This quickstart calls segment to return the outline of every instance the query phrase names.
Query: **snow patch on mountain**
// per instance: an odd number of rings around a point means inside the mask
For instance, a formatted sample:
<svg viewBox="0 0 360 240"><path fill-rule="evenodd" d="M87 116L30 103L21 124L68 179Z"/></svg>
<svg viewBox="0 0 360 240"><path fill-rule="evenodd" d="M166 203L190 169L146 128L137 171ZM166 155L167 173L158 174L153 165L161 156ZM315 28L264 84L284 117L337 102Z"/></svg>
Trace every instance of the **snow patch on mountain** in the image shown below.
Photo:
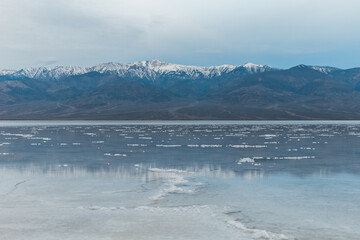
<svg viewBox="0 0 360 240"><path fill-rule="evenodd" d="M0 76L9 75L13 74L17 71L15 70L3 69L5 70L0 70Z"/></svg>
<svg viewBox="0 0 360 240"><path fill-rule="evenodd" d="M54 67L49 67L29 68L25 68L18 71L12 74L13 76L18 77L26 77L34 79L44 80L49 79L59 79L65 77L87 73L87 71L85 68L73 66L58 66Z"/></svg>
<svg viewBox="0 0 360 240"><path fill-rule="evenodd" d="M333 67L321 66L311 66L311 68L322 73L328 74L332 72L340 70L341 69Z"/></svg>

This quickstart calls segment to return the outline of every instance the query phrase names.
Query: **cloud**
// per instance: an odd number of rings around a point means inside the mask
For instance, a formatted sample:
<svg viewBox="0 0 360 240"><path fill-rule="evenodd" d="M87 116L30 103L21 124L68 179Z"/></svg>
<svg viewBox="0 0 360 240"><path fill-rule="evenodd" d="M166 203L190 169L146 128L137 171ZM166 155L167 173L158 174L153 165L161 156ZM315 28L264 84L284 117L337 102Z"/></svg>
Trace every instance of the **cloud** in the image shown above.
<svg viewBox="0 0 360 240"><path fill-rule="evenodd" d="M316 57L318 64L325 64L330 59L325 56L322 60L318 56L322 55L337 58L338 66L350 65L360 65L355 59L360 55L358 44L360 36L356 31L360 16L357 11L360 7L360 2L353 0L333 1L311 0L251 0L172 0L101 0L34 0L30 1L16 0L5 0L0 2L0 27L2 31L0 38L0 68L16 68L44 64L61 64L90 65L105 61L116 61L125 62L153 58L177 62L202 65L213 65L225 63L239 64L250 61L275 65L281 67L287 64L285 60L277 60L289 58L289 62L303 61L310 62ZM56 58L58 62L36 60L46 58L50 56ZM352 61L345 59L352 57Z"/></svg>

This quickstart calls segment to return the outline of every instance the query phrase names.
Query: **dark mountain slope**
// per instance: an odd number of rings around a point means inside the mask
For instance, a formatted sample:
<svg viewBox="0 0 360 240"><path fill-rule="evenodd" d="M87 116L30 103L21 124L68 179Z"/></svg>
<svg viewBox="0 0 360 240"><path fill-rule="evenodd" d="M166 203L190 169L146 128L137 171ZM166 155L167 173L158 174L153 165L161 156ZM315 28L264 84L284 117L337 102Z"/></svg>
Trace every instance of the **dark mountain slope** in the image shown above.
<svg viewBox="0 0 360 240"><path fill-rule="evenodd" d="M49 81L26 78L22 76L0 76L0 119L142 119L262 119L360 119L360 68L346 70L300 65L286 70L281 70L263 67L260 72L257 67L252 73L249 66L236 68L210 78L205 77L206 71L192 75L182 72L172 72L159 74L157 78L147 79L129 73L121 76L112 72L101 73L96 71L91 71L78 75L72 75Z"/></svg>

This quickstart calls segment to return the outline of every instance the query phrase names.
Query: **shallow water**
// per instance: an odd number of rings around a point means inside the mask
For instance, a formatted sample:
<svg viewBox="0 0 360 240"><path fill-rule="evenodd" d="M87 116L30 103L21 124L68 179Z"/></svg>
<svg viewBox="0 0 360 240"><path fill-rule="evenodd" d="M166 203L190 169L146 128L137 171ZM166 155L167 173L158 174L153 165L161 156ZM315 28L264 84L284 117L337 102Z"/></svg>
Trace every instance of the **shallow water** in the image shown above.
<svg viewBox="0 0 360 240"><path fill-rule="evenodd" d="M359 205L360 199L360 122L209 122L65 122L27 121L15 122L0 122L0 234L2 239L253 239L360 239L360 209Z"/></svg>

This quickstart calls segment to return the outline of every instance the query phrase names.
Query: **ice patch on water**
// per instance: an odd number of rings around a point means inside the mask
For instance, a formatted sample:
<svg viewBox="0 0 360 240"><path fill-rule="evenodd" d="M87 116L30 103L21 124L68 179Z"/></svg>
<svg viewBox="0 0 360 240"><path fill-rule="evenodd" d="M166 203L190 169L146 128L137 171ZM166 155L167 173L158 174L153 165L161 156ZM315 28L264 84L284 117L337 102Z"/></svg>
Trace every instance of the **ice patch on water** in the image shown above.
<svg viewBox="0 0 360 240"><path fill-rule="evenodd" d="M26 138L30 138L34 136L35 135L29 134L19 134L5 133L1 133L1 135L6 136L13 136Z"/></svg>
<svg viewBox="0 0 360 240"><path fill-rule="evenodd" d="M310 159L314 159L317 157L313 156L283 156L277 157L277 156L275 157L248 157L242 158L237 162L238 164L245 163L255 163L255 160L295 160ZM259 165L254 164L254 165L259 166Z"/></svg>
<svg viewBox="0 0 360 240"><path fill-rule="evenodd" d="M151 137L139 137L139 139L147 140L151 140L153 138Z"/></svg>
<svg viewBox="0 0 360 240"><path fill-rule="evenodd" d="M50 141L53 139L46 137L31 137L27 139L36 140Z"/></svg>
<svg viewBox="0 0 360 240"><path fill-rule="evenodd" d="M116 153L112 155L115 157L125 157L128 155L126 154L122 154Z"/></svg>
<svg viewBox="0 0 360 240"><path fill-rule="evenodd" d="M254 159L249 157L244 157L246 158L241 158L237 163L237 164L248 163L253 163L256 161Z"/></svg>
<svg viewBox="0 0 360 240"><path fill-rule="evenodd" d="M289 139L313 139L316 137L312 136L292 136L294 137L289 137Z"/></svg>
<svg viewBox="0 0 360 240"><path fill-rule="evenodd" d="M183 145L169 145L161 144L157 144L156 147L172 148L180 147Z"/></svg>
<svg viewBox="0 0 360 240"><path fill-rule="evenodd" d="M333 137L336 135L332 134L320 134L317 136L322 137ZM350 134L349 133L349 135L350 135ZM359 135L360 135L360 134L359 133Z"/></svg>
<svg viewBox="0 0 360 240"><path fill-rule="evenodd" d="M235 134L230 134L224 135L227 137L246 137L247 135L243 133L239 134L233 133Z"/></svg>
<svg viewBox="0 0 360 240"><path fill-rule="evenodd" d="M119 157L127 157L127 154L115 153L116 154L106 153L105 152L104 156L108 156Z"/></svg>
<svg viewBox="0 0 360 240"><path fill-rule="evenodd" d="M82 134L87 135L93 137L97 135L96 133L86 132L88 133L84 133Z"/></svg>
<svg viewBox="0 0 360 240"><path fill-rule="evenodd" d="M212 144L214 145L208 144L210 145L204 144L200 145L201 148L220 148L223 146L221 145L216 145Z"/></svg>
<svg viewBox="0 0 360 240"><path fill-rule="evenodd" d="M279 135L271 134L265 134L263 135L259 135L259 137L269 138L273 138L278 136Z"/></svg>
<svg viewBox="0 0 360 240"><path fill-rule="evenodd" d="M273 157L272 159L278 160L278 159L282 160L281 159L291 160L295 160L310 159L314 159L317 157L313 156L288 156L286 157Z"/></svg>
<svg viewBox="0 0 360 240"><path fill-rule="evenodd" d="M234 148L265 148L268 146L264 145L246 145L248 144L235 145L230 144L230 145L227 146Z"/></svg>
<svg viewBox="0 0 360 240"><path fill-rule="evenodd" d="M134 147L139 147L141 145L139 144L127 144L127 146Z"/></svg>

